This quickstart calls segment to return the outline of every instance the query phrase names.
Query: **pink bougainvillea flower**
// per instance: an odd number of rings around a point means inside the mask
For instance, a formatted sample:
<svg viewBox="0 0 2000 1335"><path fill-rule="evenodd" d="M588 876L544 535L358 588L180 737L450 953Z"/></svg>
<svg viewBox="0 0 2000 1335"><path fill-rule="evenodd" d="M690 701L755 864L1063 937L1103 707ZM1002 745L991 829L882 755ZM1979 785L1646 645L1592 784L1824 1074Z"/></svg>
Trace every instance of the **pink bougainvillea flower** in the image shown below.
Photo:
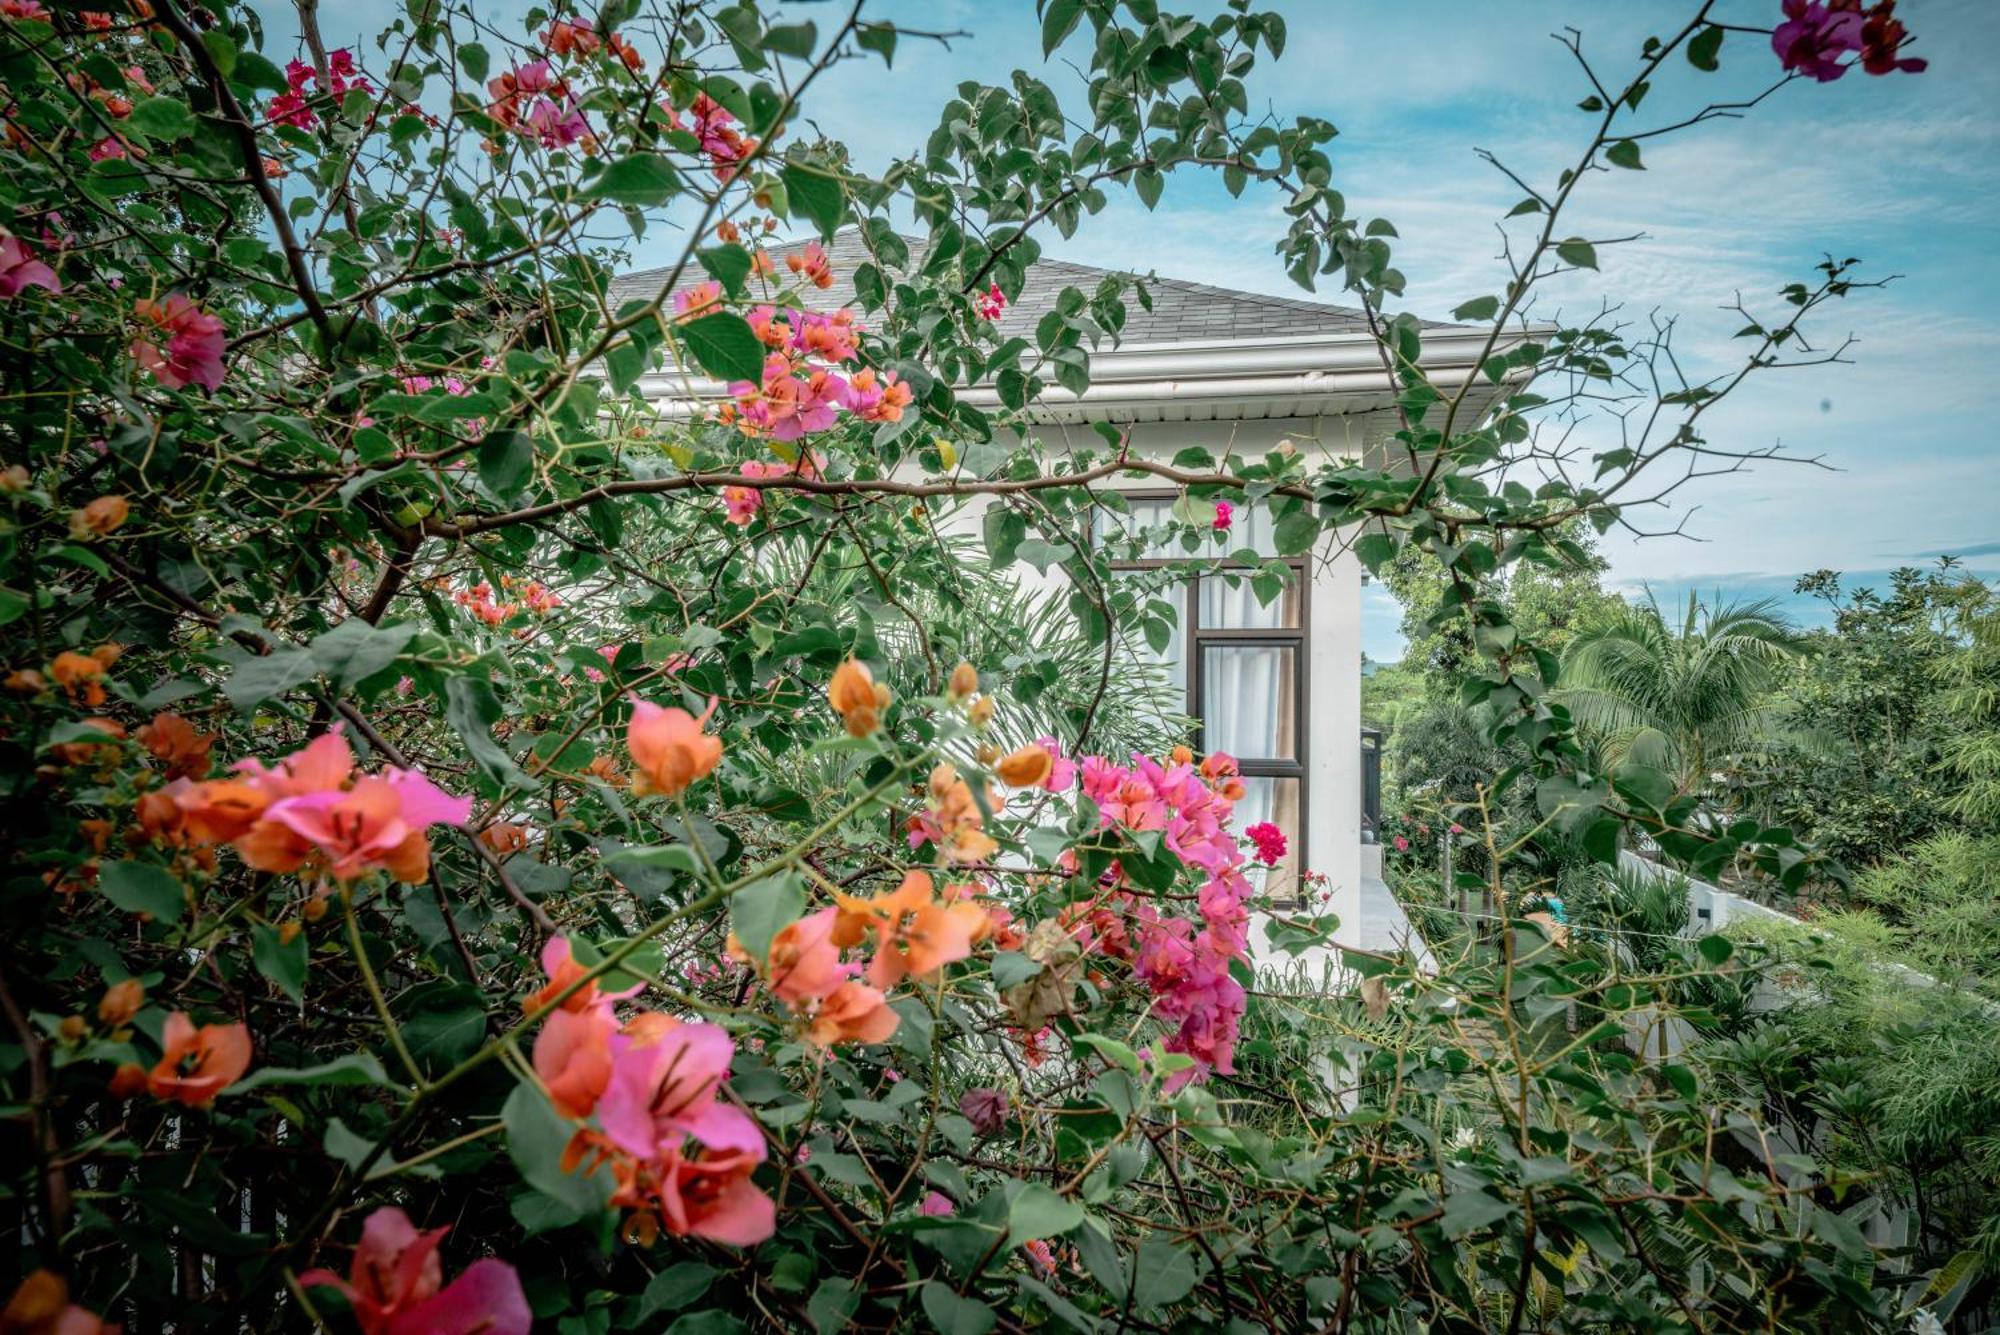
<svg viewBox="0 0 2000 1335"><path fill-rule="evenodd" d="M496 1258L479 1259L446 1286L437 1249L449 1227L418 1231L400 1208L385 1205L368 1216L347 1279L323 1268L300 1275L301 1287L331 1286L346 1296L362 1335L529 1335L533 1317L514 1267Z"/></svg>
<svg viewBox="0 0 2000 1335"><path fill-rule="evenodd" d="M975 306L981 318L991 321L997 320L1006 309L1008 302L997 281L989 287L988 291L975 299Z"/></svg>
<svg viewBox="0 0 2000 1335"><path fill-rule="evenodd" d="M1076 783L1078 768L1076 762L1064 756L1059 742L1055 737L1046 735L1037 739L1037 745L1049 753L1052 759L1050 771L1040 784L1044 790L1054 793L1065 792Z"/></svg>
<svg viewBox="0 0 2000 1335"><path fill-rule="evenodd" d="M755 487L725 486L722 490L728 522L741 526L750 524L762 507L764 499L764 489ZM750 460L741 465L740 471L743 476L753 478L767 478L787 475L792 470L782 464L770 461Z"/></svg>
<svg viewBox="0 0 2000 1335"><path fill-rule="evenodd" d="M768 1239L775 1230L775 1203L752 1183L751 1174L765 1156L761 1140L754 1151L672 1150L663 1159L655 1195L662 1224L670 1235L699 1237L732 1246L749 1247Z"/></svg>
<svg viewBox="0 0 2000 1335"><path fill-rule="evenodd" d="M550 980L547 984L524 1000L524 1011L531 1014L547 1005L589 971L574 956L567 937L557 936L545 943L540 954L540 965ZM636 983L625 989L613 992L600 989L598 980L592 979L563 998L561 1009L571 1012L582 1012L594 1007L608 1008L618 1001L632 997L643 990L643 983Z"/></svg>
<svg viewBox="0 0 2000 1335"><path fill-rule="evenodd" d="M575 100L566 96L561 98L543 98L536 101L530 111L526 121L527 128L534 133L543 147L552 149L572 145L592 137L589 124Z"/></svg>
<svg viewBox="0 0 2000 1335"><path fill-rule="evenodd" d="M1255 846L1257 859L1269 866L1274 866L1285 856L1287 849L1287 839L1282 830L1272 822L1260 822L1245 829L1244 834Z"/></svg>
<svg viewBox="0 0 2000 1335"><path fill-rule="evenodd" d="M1233 523L1233 507L1231 503L1225 500L1216 502L1211 527L1216 533L1226 533L1231 530Z"/></svg>
<svg viewBox="0 0 2000 1335"><path fill-rule="evenodd" d="M131 342L131 356L166 388L177 389L192 383L213 390L220 387L226 372L222 361L226 329L221 319L202 310L178 292L158 302L142 298L134 306L143 331Z"/></svg>
<svg viewBox="0 0 2000 1335"><path fill-rule="evenodd" d="M10 233L0 232L0 299L13 299L28 287L40 287L51 293L61 293L60 280L48 264L32 255L24 242Z"/></svg>
<svg viewBox="0 0 2000 1335"><path fill-rule="evenodd" d="M950 1198L932 1189L923 1199L918 1208L919 1214L930 1217L945 1217L955 1213L955 1207Z"/></svg>
<svg viewBox="0 0 2000 1335"><path fill-rule="evenodd" d="M765 1143L757 1123L742 1110L716 1097L729 1072L735 1046L728 1032L715 1024L673 1023L653 1042L629 1044L615 1055L612 1077L595 1110L606 1134L619 1149L640 1159L662 1159L690 1136L712 1150L753 1152L761 1159Z"/></svg>
<svg viewBox="0 0 2000 1335"><path fill-rule="evenodd" d="M795 1011L828 996L848 980L852 969L840 962L839 951L832 938L839 910L829 906L786 925L773 937L763 972L770 991ZM759 963L743 953L731 937L731 955L755 966Z"/></svg>
<svg viewBox="0 0 2000 1335"><path fill-rule="evenodd" d="M1409 850L1410 842L1407 837L1399 834L1393 838L1393 844L1397 851L1401 852Z"/></svg>
<svg viewBox="0 0 2000 1335"><path fill-rule="evenodd" d="M1910 35L1902 22L1893 17L1895 0L1879 0L1866 14L1861 33L1861 64L1868 74L1878 76L1896 72L1918 73L1927 69L1928 62L1923 58L1899 57L1898 52Z"/></svg>
<svg viewBox="0 0 2000 1335"><path fill-rule="evenodd" d="M894 371L882 372L879 378L874 368L863 368L855 373L848 382L849 410L866 422L899 422L914 397L909 385L900 381Z"/></svg>
<svg viewBox="0 0 2000 1335"><path fill-rule="evenodd" d="M816 287L823 289L831 287L834 280L829 259L819 241L809 241L801 250L790 253L786 258L786 266L792 273L800 275Z"/></svg>
<svg viewBox="0 0 2000 1335"><path fill-rule="evenodd" d="M49 21L49 13L39 0L0 0L0 16L12 20Z"/></svg>
<svg viewBox="0 0 2000 1335"><path fill-rule="evenodd" d="M607 1006L590 1006L581 1010L558 1009L548 1016L533 1046L533 1064L537 1075L547 1088L553 1105L568 1117L589 1117L608 1084L612 1073L612 1040L618 1024Z"/></svg>
<svg viewBox="0 0 2000 1335"><path fill-rule="evenodd" d="M1054 1274L1056 1264L1052 1251L1047 1242L1040 1239L1031 1239L1023 1244L1023 1250L1036 1273L1044 1279Z"/></svg>
<svg viewBox="0 0 2000 1335"><path fill-rule="evenodd" d="M634 791L676 797L715 769L724 753L721 739L703 731L718 706L713 697L699 718L678 707L661 707L633 697L633 714L627 729L627 745L640 776Z"/></svg>
<svg viewBox="0 0 2000 1335"><path fill-rule="evenodd" d="M1784 21L1772 33L1772 46L1786 70L1802 73L1822 83L1840 79L1849 67L1842 57L1862 50L1863 15L1855 8L1813 0L1783 0Z"/></svg>
<svg viewBox="0 0 2000 1335"><path fill-rule="evenodd" d="M713 281L703 281L675 294L673 300L674 309L681 320L689 320L720 309L722 294L721 283Z"/></svg>
<svg viewBox="0 0 2000 1335"><path fill-rule="evenodd" d="M242 1023L196 1027L185 1013L176 1011L168 1017L163 1030L163 1057L146 1075L146 1088L154 1098L195 1107L207 1107L223 1091L242 1077L252 1061L252 1043L248 1028Z"/></svg>
<svg viewBox="0 0 2000 1335"><path fill-rule="evenodd" d="M333 879L348 882L377 869L387 870L396 880L414 884L427 879L429 864L428 827L434 824L462 825L469 819L473 798L449 796L419 772L391 768L379 776L362 777L346 790L326 789L278 800L265 812L264 820L280 824L318 852Z"/></svg>

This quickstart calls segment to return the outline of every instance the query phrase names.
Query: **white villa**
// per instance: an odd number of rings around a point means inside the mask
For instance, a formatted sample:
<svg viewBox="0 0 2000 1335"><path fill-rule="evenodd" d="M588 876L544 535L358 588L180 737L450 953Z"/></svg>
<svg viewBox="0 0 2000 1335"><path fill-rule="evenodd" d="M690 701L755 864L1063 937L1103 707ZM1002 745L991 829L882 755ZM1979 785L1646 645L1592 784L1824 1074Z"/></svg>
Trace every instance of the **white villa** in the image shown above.
<svg viewBox="0 0 2000 1335"><path fill-rule="evenodd" d="M1250 793L1238 809L1242 825L1270 819L1286 830L1292 854L1273 874L1271 891L1282 896L1295 887L1302 868L1326 876L1341 944L1377 949L1398 948L1410 934L1404 914L1380 879L1381 861L1365 811L1360 707L1362 566L1345 544L1328 537L1310 557L1294 559L1294 588L1265 608L1244 584L1190 578L1177 632L1163 656L1135 641L1127 651L1166 662L1182 696L1168 705L1202 722L1202 750L1224 750L1240 759ZM1165 460L1191 446L1259 453L1288 441L1313 463L1375 450L1395 428L1394 389L1361 312L1315 301L1242 292L1171 278L1148 279L1152 310L1131 301L1121 343L1092 351L1090 387L1080 397L1053 387L1032 411L1047 443L1056 449L1066 433L1103 421L1128 429L1134 451ZM1031 288L996 321L1001 334L1029 337L1065 286L1093 292L1108 271L1044 258L1031 271ZM1422 363L1446 393L1474 378L1486 331L1433 325L1426 334ZM642 382L642 390L668 413L699 411L726 393L722 384L669 369ZM833 311L856 301L849 275L871 258L857 229L848 229L826 247L837 282L810 295L813 308ZM1136 527L1159 521L1176 497L1136 476L1127 494ZM1233 544L1273 555L1261 513L1238 513ZM612 290L612 304L658 292L667 270L625 275ZM998 393L983 385L959 392L983 411L999 408ZM959 522L976 530L979 512L970 506Z"/></svg>

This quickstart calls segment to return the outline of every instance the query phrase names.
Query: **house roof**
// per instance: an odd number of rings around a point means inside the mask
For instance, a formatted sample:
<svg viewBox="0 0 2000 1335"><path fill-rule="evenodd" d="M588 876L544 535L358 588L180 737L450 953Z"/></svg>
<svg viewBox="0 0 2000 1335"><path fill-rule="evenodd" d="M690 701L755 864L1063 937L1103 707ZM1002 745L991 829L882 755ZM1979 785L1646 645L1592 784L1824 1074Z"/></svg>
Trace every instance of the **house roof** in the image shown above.
<svg viewBox="0 0 2000 1335"><path fill-rule="evenodd" d="M1148 280L1151 311L1132 298L1127 300L1127 320L1119 338L1125 347L1187 343L1216 343L1277 335L1310 336L1357 335L1367 333L1366 317L1360 310L1313 300L1248 293L1173 277ZM1103 279L1115 271L1045 257L1032 265L1028 286L995 323L1002 337L1020 336L1032 340L1037 323L1051 310L1064 287L1076 287L1090 296ZM805 305L827 311L858 304L852 281L854 271L872 259L858 227L841 230L825 247L836 279L830 289L807 289ZM658 268L625 274L613 281L610 292L613 309L627 300L654 296L672 271ZM806 241L768 247L776 260L804 249ZM914 259L922 253L922 243L906 237ZM701 279L698 273L684 276L683 289Z"/></svg>
<svg viewBox="0 0 2000 1335"><path fill-rule="evenodd" d="M1052 384L1028 413L1041 422L1234 420L1363 415L1390 411L1399 389L1387 375L1362 311L1324 302L1243 292L1170 277L1148 281L1152 310L1130 299L1120 339L1091 350L1091 384L1081 397ZM1484 357L1512 345L1487 346L1488 330L1425 322L1424 366L1445 393L1465 384L1473 401L1489 399L1493 390L1476 371ZM1028 287L995 323L1002 337L1028 337L1067 286L1093 293L1111 270L1044 258L1031 267ZM807 288L800 299L811 309L826 312L859 305L851 275L871 257L858 229L848 228L826 245L835 282L827 289ZM727 393L726 386L670 366L642 378L640 390L669 413L694 414ZM609 286L611 306L657 296L673 270L658 268L621 275ZM994 386L983 383L958 390L969 403L991 413L1001 407ZM767 247L778 260L804 249L804 241ZM703 280L700 272L688 272L674 290L684 290ZM921 257L922 243L910 241L913 260Z"/></svg>

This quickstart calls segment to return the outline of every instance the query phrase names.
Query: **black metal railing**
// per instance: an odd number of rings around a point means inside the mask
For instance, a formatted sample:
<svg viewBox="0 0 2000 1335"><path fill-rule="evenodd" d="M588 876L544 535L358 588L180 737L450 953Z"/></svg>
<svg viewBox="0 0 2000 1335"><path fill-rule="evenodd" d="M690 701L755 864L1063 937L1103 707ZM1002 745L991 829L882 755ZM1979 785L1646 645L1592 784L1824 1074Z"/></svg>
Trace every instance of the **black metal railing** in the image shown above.
<svg viewBox="0 0 2000 1335"><path fill-rule="evenodd" d="M1361 731L1361 839L1363 844L1379 843L1381 813L1381 752L1383 736L1382 730L1364 727Z"/></svg>

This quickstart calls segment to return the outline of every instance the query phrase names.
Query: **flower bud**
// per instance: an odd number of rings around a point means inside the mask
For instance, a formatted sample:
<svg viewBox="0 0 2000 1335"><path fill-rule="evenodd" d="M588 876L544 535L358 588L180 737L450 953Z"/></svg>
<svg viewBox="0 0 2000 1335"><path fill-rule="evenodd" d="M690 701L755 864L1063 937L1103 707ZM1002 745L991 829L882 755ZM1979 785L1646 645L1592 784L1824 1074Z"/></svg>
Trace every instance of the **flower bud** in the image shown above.
<svg viewBox="0 0 2000 1335"><path fill-rule="evenodd" d="M949 695L955 700L965 699L977 693L979 684L977 672L970 663L961 661L952 672L949 684Z"/></svg>
<svg viewBox="0 0 2000 1335"><path fill-rule="evenodd" d="M82 1040L88 1032L88 1024L81 1015L71 1015L63 1018L58 1027L58 1034L64 1042L73 1044Z"/></svg>
<svg viewBox="0 0 2000 1335"><path fill-rule="evenodd" d="M73 537L83 539L108 535L127 521L131 507L125 497L117 495L99 496L82 508L71 513L70 530Z"/></svg>
<svg viewBox="0 0 2000 1335"><path fill-rule="evenodd" d="M1026 788L1038 786L1048 778L1053 770L1053 758L1045 748L1038 744L1028 744L1002 758L995 767L995 772L1002 781L1015 788Z"/></svg>
<svg viewBox="0 0 2000 1335"><path fill-rule="evenodd" d="M100 1021L108 1027L117 1028L129 1023L136 1014L144 1000L144 987L138 978L128 978L109 987L97 1003L97 1014Z"/></svg>
<svg viewBox="0 0 2000 1335"><path fill-rule="evenodd" d="M968 711L969 720L977 727L984 727L991 722L995 711L995 705L991 696L982 695L974 699Z"/></svg>

